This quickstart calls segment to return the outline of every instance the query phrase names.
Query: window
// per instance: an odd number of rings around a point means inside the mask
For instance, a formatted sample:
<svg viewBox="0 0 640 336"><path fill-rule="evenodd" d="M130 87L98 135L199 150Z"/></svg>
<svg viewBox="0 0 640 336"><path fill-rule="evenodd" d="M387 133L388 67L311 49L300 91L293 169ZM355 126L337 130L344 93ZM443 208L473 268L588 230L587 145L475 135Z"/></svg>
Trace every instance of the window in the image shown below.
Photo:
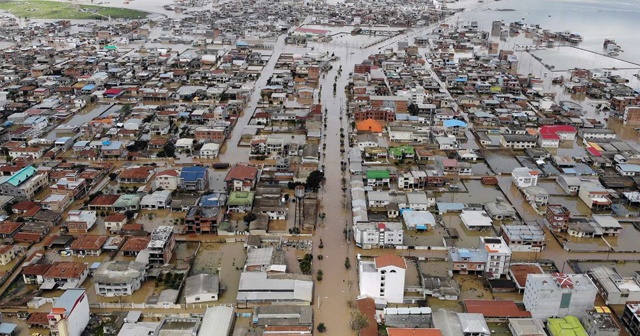
<svg viewBox="0 0 640 336"><path fill-rule="evenodd" d="M569 308L571 300L571 297L572 293L563 293L561 298L560 307L561 308Z"/></svg>

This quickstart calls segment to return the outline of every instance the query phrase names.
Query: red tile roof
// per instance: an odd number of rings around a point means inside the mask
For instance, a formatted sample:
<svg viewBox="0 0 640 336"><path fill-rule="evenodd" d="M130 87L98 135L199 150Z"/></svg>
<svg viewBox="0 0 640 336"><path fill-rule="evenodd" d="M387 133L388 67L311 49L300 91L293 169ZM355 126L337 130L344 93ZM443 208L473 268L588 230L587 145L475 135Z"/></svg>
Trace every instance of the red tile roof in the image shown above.
<svg viewBox="0 0 640 336"><path fill-rule="evenodd" d="M179 176L179 172L178 171L173 169L168 169L170 170L165 170L158 173L157 172L157 176L170 176L177 177Z"/></svg>
<svg viewBox="0 0 640 336"><path fill-rule="evenodd" d="M86 271L87 267L84 263L78 262L55 262L45 273L43 276L49 278L74 279L80 278L82 274Z"/></svg>
<svg viewBox="0 0 640 336"><path fill-rule="evenodd" d="M24 223L18 222L9 221L5 221L1 223L0 224L0 234L8 235L13 233L17 230L24 225Z"/></svg>
<svg viewBox="0 0 640 336"><path fill-rule="evenodd" d="M440 329L434 328L387 328L387 335L390 336L441 336L443 335Z"/></svg>
<svg viewBox="0 0 640 336"><path fill-rule="evenodd" d="M254 180L257 176L258 172L258 168L250 166L244 165L237 165L230 168L230 170L225 178L226 183L227 182L235 180Z"/></svg>
<svg viewBox="0 0 640 336"><path fill-rule="evenodd" d="M104 222L122 222L126 220L127 218L125 214L119 213L114 213L116 214L112 214L104 218Z"/></svg>
<svg viewBox="0 0 640 336"><path fill-rule="evenodd" d="M21 212L26 211L34 207L38 206L38 204L37 203L25 200L17 203L12 206L12 210L16 210Z"/></svg>
<svg viewBox="0 0 640 336"><path fill-rule="evenodd" d="M89 205L92 206L110 206L114 204L119 198L121 196L117 195L99 195L92 200Z"/></svg>
<svg viewBox="0 0 640 336"><path fill-rule="evenodd" d="M406 263L403 257L395 255L387 254L385 255L379 256L375 258L375 260L376 268L380 268L390 266L397 266L395 267L406 269Z"/></svg>
<svg viewBox="0 0 640 336"><path fill-rule="evenodd" d="M119 178L122 179L146 179L151 173L152 175L153 168L149 167L136 167L134 168L129 168L125 169L120 173Z"/></svg>
<svg viewBox="0 0 640 336"><path fill-rule="evenodd" d="M32 264L34 265L30 265L23 268L22 274L27 275L43 275L48 271L51 266L51 264Z"/></svg>
<svg viewBox="0 0 640 336"><path fill-rule="evenodd" d="M150 242L150 237L132 237L127 240L124 244L121 249L122 252L137 252L141 251L147 247L149 242Z"/></svg>
<svg viewBox="0 0 640 336"><path fill-rule="evenodd" d="M378 336L377 323L375 317L375 301L371 298L363 298L357 300L356 303L358 309L362 314L366 316L369 323L367 327L359 331L359 336Z"/></svg>
<svg viewBox="0 0 640 336"><path fill-rule="evenodd" d="M108 237L103 235L83 235L74 240L70 247L73 250L89 250L91 251L100 250L106 241Z"/></svg>

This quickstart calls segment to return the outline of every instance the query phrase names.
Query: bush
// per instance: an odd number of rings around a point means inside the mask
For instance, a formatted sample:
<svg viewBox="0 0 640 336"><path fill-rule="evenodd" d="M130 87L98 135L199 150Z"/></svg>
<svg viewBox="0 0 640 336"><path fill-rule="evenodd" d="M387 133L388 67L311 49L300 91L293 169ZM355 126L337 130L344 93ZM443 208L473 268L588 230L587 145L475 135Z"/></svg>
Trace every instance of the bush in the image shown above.
<svg viewBox="0 0 640 336"><path fill-rule="evenodd" d="M317 327L317 331L321 333L323 333L327 331L326 327L324 323L319 323Z"/></svg>
<svg viewBox="0 0 640 336"><path fill-rule="evenodd" d="M317 257L318 260L323 260L323 255L321 254L320 253Z"/></svg>

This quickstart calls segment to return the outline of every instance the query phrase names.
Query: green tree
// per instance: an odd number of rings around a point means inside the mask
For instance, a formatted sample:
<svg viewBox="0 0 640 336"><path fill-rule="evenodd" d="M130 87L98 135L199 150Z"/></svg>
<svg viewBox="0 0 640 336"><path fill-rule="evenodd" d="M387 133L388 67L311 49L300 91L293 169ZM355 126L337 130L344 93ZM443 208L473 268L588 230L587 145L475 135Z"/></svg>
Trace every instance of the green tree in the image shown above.
<svg viewBox="0 0 640 336"><path fill-rule="evenodd" d="M249 224L251 222L257 219L257 215L255 213L251 212L250 212L246 214L243 219L245 223Z"/></svg>
<svg viewBox="0 0 640 336"><path fill-rule="evenodd" d="M327 331L326 327L324 323L319 323L317 327L317 331L320 333L323 333Z"/></svg>
<svg viewBox="0 0 640 336"><path fill-rule="evenodd" d="M369 326L369 321L367 317L362 313L358 310L353 310L351 314L351 319L349 323L351 328L355 331L358 332L363 329Z"/></svg>
<svg viewBox="0 0 640 336"><path fill-rule="evenodd" d="M317 170L312 172L311 172L309 176L307 178L306 184L306 188L315 191L317 191L324 180L324 173L321 171Z"/></svg>
<svg viewBox="0 0 640 336"><path fill-rule="evenodd" d="M351 267L350 261L349 257L346 257L345 260L344 265L346 269L350 269Z"/></svg>

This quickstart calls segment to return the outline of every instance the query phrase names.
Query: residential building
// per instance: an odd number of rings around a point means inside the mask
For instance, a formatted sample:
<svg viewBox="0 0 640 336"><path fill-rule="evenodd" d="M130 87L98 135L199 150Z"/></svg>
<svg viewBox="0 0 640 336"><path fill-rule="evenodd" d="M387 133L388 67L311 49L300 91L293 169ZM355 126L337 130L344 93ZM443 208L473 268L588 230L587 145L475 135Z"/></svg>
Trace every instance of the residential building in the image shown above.
<svg viewBox="0 0 640 336"><path fill-rule="evenodd" d="M79 256L99 256L102 252L102 248L109 236L103 235L81 235L74 240L69 247L72 254Z"/></svg>
<svg viewBox="0 0 640 336"><path fill-rule="evenodd" d="M46 175L38 173L36 169L32 166L26 166L10 176L0 176L0 195L14 196L18 200L31 200L39 190L48 184L48 179Z"/></svg>
<svg viewBox="0 0 640 336"><path fill-rule="evenodd" d="M566 232L568 228L570 217L571 219L571 212L567 208L562 205L558 204L548 204L547 209L545 215L546 223L551 231L556 232Z"/></svg>
<svg viewBox="0 0 640 336"><path fill-rule="evenodd" d="M190 167L183 167L180 173L180 189L191 191L204 191L208 190L209 182L209 175L207 167L203 166L192 166Z"/></svg>
<svg viewBox="0 0 640 336"><path fill-rule="evenodd" d="M596 306L594 309L587 312L588 316L583 319L583 325L589 336L619 336L621 331L619 325L615 320L609 307L605 306Z"/></svg>
<svg viewBox="0 0 640 336"><path fill-rule="evenodd" d="M207 207L197 206L190 208L185 218L186 233L209 234L217 234L219 225L222 219L223 213L220 209L220 207Z"/></svg>
<svg viewBox="0 0 640 336"><path fill-rule="evenodd" d="M537 186L531 186L523 188L521 190L526 200L535 208L537 208L545 205L548 203L549 195L547 190L541 187L536 185Z"/></svg>
<svg viewBox="0 0 640 336"><path fill-rule="evenodd" d="M40 287L41 290L62 289L71 289L81 287L89 272L89 268L85 263L69 261L69 262L63 261L65 262L54 262L46 271L42 276L43 282Z"/></svg>
<svg viewBox="0 0 640 336"><path fill-rule="evenodd" d="M512 179L515 185L520 189L532 186L536 186L538 182L539 171L530 169L526 167L520 167L512 169Z"/></svg>
<svg viewBox="0 0 640 336"><path fill-rule="evenodd" d="M125 214L119 213L114 213L104 218L104 223L105 229L111 232L112 233L118 233L127 222L127 217Z"/></svg>
<svg viewBox="0 0 640 336"><path fill-rule="evenodd" d="M408 230L424 231L433 229L436 225L436 221L434 217L430 212L426 211L416 211L405 209L407 210L402 211L402 217L405 224Z"/></svg>
<svg viewBox="0 0 640 336"><path fill-rule="evenodd" d="M591 278L597 287L602 297L607 305L616 305L623 304L630 302L640 301L640 274L636 273L629 276L623 276L615 267L601 266L594 266L587 271L587 275Z"/></svg>
<svg viewBox="0 0 640 336"><path fill-rule="evenodd" d="M119 183L126 184L144 184L148 182L154 174L154 168L147 166L142 166L138 167L134 167L126 168L118 175L118 179Z"/></svg>
<svg viewBox="0 0 640 336"><path fill-rule="evenodd" d="M251 191L255 186L259 178L259 168L247 165L236 165L231 167L225 178L225 182L227 186L227 191Z"/></svg>
<svg viewBox="0 0 640 336"><path fill-rule="evenodd" d="M544 250L546 246L546 241L544 231L540 226L534 225L501 225L501 236L513 252L540 252Z"/></svg>
<svg viewBox="0 0 640 336"><path fill-rule="evenodd" d="M398 222L377 222L375 223L369 222L354 223L353 233L356 246L365 249L388 247L399 245L402 245L404 241L404 232L402 223Z"/></svg>
<svg viewBox="0 0 640 336"><path fill-rule="evenodd" d="M97 295L108 297L125 296L132 295L136 290L140 289L143 283L146 279L146 264L138 261L108 261L102 263L95 272L93 278L94 288Z"/></svg>
<svg viewBox="0 0 640 336"><path fill-rule="evenodd" d="M15 257L15 253L12 245L0 245L0 265L6 265L10 263Z"/></svg>
<svg viewBox="0 0 640 336"><path fill-rule="evenodd" d="M214 274L200 274L192 276L186 278L185 283L184 291L183 295L187 304L211 302L215 302L219 299L220 285L218 276Z"/></svg>
<svg viewBox="0 0 640 336"><path fill-rule="evenodd" d="M610 198L610 193L603 187L599 183L589 182L585 182L580 185L578 194L579 198L591 209L610 209L612 202Z"/></svg>
<svg viewBox="0 0 640 336"><path fill-rule="evenodd" d="M372 187L389 187L390 181L390 175L389 171L385 170L367 170L365 178L367 186Z"/></svg>
<svg viewBox="0 0 640 336"><path fill-rule="evenodd" d="M203 145L200 149L200 158L203 159L215 159L219 154L220 148L220 144L211 142L212 143L207 143Z"/></svg>
<svg viewBox="0 0 640 336"><path fill-rule="evenodd" d="M636 126L640 125L640 107L634 106L636 107L632 107L630 106L625 108L623 118L623 123L626 125Z"/></svg>
<svg viewBox="0 0 640 336"><path fill-rule="evenodd" d="M636 164L622 163L620 163L616 165L616 170L623 176L639 176L640 174L640 165Z"/></svg>
<svg viewBox="0 0 640 336"><path fill-rule="evenodd" d="M163 209L170 207L171 202L171 198L172 190L158 190L150 194L146 194L148 195L143 196L140 202L140 209L154 210Z"/></svg>
<svg viewBox="0 0 640 336"><path fill-rule="evenodd" d="M592 309L598 291L596 287L588 276L581 274L573 274L554 273L550 274L528 274L523 301L526 308L531 313L534 318L546 319L554 316L561 317L573 315L584 319L587 315L586 311Z"/></svg>
<svg viewBox="0 0 640 336"><path fill-rule="evenodd" d="M74 200L67 194L49 194L41 203L42 209L47 210L58 212L63 212Z"/></svg>
<svg viewBox="0 0 640 336"><path fill-rule="evenodd" d="M517 213L514 207L508 202L501 198L496 198L495 202L489 202L484 204L483 207L485 211L490 218L494 220L506 221L511 220L515 220L517 216Z"/></svg>
<svg viewBox="0 0 640 336"><path fill-rule="evenodd" d="M240 191L234 191L229 194L227 201L227 210L232 212L243 213L251 211L253 206L255 193L254 192Z"/></svg>
<svg viewBox="0 0 640 336"><path fill-rule="evenodd" d="M596 229L600 231L602 235L607 236L619 236L622 231L622 226L617 219L610 215L593 215L591 223Z"/></svg>
<svg viewBox="0 0 640 336"><path fill-rule="evenodd" d="M172 191L178 189L180 181L180 172L173 169L161 171L156 174L155 181L155 188L160 189Z"/></svg>
<svg viewBox="0 0 640 336"><path fill-rule="evenodd" d="M500 136L500 142L501 146L505 148L518 149L532 148L537 146L537 139L535 136L523 135L513 135L505 134Z"/></svg>
<svg viewBox="0 0 640 336"><path fill-rule="evenodd" d="M640 302L627 302L624 309L621 320L622 323L626 328L630 335L640 335Z"/></svg>
<svg viewBox="0 0 640 336"><path fill-rule="evenodd" d="M615 131L607 128L581 128L578 132L579 137L582 138L585 143L591 140L598 140L615 139L617 136Z"/></svg>
<svg viewBox="0 0 640 336"><path fill-rule="evenodd" d="M84 210L72 210L68 212L66 224L67 229L69 233L86 233L90 231L93 227L97 220L97 216L96 211Z"/></svg>
<svg viewBox="0 0 640 336"><path fill-rule="evenodd" d="M466 210L466 209L461 212L459 216L462 222L468 230L485 230L489 229L493 226L493 222L486 212L482 210Z"/></svg>
<svg viewBox="0 0 640 336"><path fill-rule="evenodd" d="M51 310L47 316L48 319L51 336L81 336L90 321L90 312L88 300L84 289L68 289L58 298L53 303Z"/></svg>
<svg viewBox="0 0 640 336"><path fill-rule="evenodd" d="M479 248L478 247L480 253L486 261L485 270L485 276L490 279L496 279L508 273L509 268L511 261L511 251L504 239L500 237L496 238L492 237L480 237Z"/></svg>
<svg viewBox="0 0 640 336"><path fill-rule="evenodd" d="M151 264L166 264L170 262L175 246L175 237L172 226L158 226L151 234L151 239L147 247L148 253L148 262Z"/></svg>
<svg viewBox="0 0 640 336"><path fill-rule="evenodd" d="M395 255L386 254L386 255L376 257L373 261L359 261L359 279L360 295L367 296L376 299L380 299L390 303L403 303L404 299L405 279L406 263L403 257Z"/></svg>
<svg viewBox="0 0 640 336"><path fill-rule="evenodd" d="M79 177L75 174L67 174L66 176L60 179L55 183L50 186L51 192L55 194L65 194L70 196L70 198L74 200L82 197L86 194L88 185L85 179Z"/></svg>

